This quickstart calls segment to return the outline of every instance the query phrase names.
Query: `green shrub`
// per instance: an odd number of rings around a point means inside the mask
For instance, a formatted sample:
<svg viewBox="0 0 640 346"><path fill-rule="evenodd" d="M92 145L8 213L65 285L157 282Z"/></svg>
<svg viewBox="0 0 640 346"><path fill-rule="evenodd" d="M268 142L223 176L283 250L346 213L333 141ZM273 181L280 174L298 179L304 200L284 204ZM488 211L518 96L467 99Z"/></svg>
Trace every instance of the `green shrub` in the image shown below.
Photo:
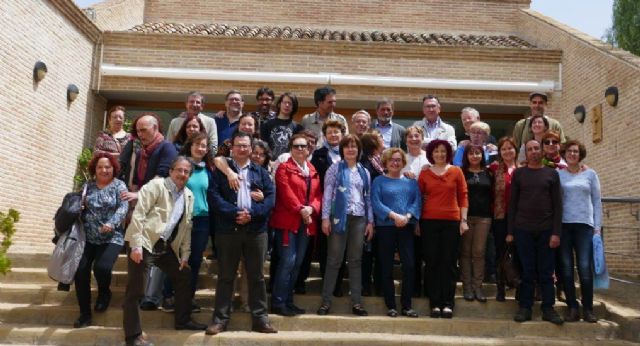
<svg viewBox="0 0 640 346"><path fill-rule="evenodd" d="M0 273L5 274L10 271L11 267L11 260L7 257L7 253L9 248L12 244L12 237L16 230L15 225L19 220L20 213L14 209L9 209L8 213L0 212L0 233L3 238L0 244Z"/></svg>

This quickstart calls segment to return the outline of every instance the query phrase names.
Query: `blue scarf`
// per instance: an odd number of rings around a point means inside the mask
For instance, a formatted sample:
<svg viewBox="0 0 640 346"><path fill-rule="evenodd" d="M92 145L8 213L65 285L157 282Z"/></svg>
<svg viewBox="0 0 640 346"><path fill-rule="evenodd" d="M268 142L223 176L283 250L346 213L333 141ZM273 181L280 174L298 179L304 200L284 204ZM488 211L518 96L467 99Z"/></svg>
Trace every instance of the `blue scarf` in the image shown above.
<svg viewBox="0 0 640 346"><path fill-rule="evenodd" d="M334 189L335 193L335 197L332 204L330 218L331 218L332 232L339 234L344 234L346 231L347 207L349 202L351 181L350 180L351 172L345 161L340 161L339 163L336 183ZM365 209L365 216L366 218L368 208L366 196L369 194L369 183L367 173L364 167L359 163L357 163L357 170L363 182L363 197Z"/></svg>

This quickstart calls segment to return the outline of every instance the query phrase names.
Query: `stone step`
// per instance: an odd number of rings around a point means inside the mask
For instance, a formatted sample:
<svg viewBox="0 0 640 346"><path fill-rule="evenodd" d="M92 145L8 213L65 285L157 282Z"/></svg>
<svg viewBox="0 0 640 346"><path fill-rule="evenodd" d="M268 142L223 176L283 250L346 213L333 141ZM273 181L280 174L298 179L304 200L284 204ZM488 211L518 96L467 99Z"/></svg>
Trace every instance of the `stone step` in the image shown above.
<svg viewBox="0 0 640 346"><path fill-rule="evenodd" d="M26 253L10 253L10 258L12 262L12 268L18 270L21 268L47 268L49 263L50 253L36 253L32 254ZM216 260L204 259L203 260L200 273L215 274L218 270L218 265ZM125 254L120 254L114 265L113 271L127 271L127 258ZM312 262L311 267L310 276L315 277L319 277L321 276L318 262ZM401 279L402 275L401 268L399 265L395 265L393 274L395 279ZM269 262L265 263L265 269L268 273ZM348 269L345 275L348 277ZM3 281L1 276L0 281Z"/></svg>
<svg viewBox="0 0 640 346"><path fill-rule="evenodd" d="M0 283L50 284L55 282L48 276L46 268L24 267L13 267L12 271L0 277ZM217 275L205 273L206 269L202 269L200 273L198 283L198 288L203 289L214 288L217 282ZM128 275L126 270L122 271L113 270L111 287L126 287ZM308 293L315 293L320 294L322 289L322 279L318 276L312 276L306 280L306 288ZM483 289L487 297L495 297L496 292L496 288L495 284L484 284ZM345 294L349 291L349 281L346 277L342 283L342 287ZM396 294L400 294L401 286L401 281L396 279L394 285ZM457 293L462 295L462 284L458 281L457 286ZM512 296L516 290L507 290L507 296ZM96 285L95 279L92 277L93 285ZM269 275L265 275L265 279L269 280Z"/></svg>
<svg viewBox="0 0 640 346"><path fill-rule="evenodd" d="M398 345L408 346L423 345L503 345L526 346L548 346L557 345L567 346L592 345L597 342L598 346L627 346L633 343L619 340L569 340L552 337L547 338L535 337L487 337L397 334L345 332L328 333L304 331L280 331L276 334L262 334L245 331L230 331L214 336L207 336L203 332L181 331L166 329L145 329L151 341L157 346L172 345L263 345L267 346L286 345L351 346L375 346ZM121 327L92 327L77 329L60 327L9 325L0 325L0 343L7 344L70 345L117 345L123 343L124 336Z"/></svg>
<svg viewBox="0 0 640 346"><path fill-rule="evenodd" d="M2 283L0 287L0 303L39 305L61 305L75 307L77 303L75 292L56 291L56 285L16 284L10 284ZM498 302L491 298L487 303L467 302L459 296L456 300L456 314L461 317L480 318L486 316L494 318L511 319L517 308L515 301L510 298L505 302ZM295 295L295 304L311 313L315 313L321 302L321 297L316 294L306 294L304 295ZM363 297L363 304L371 315L386 315L387 310L383 297ZM203 289L196 292L196 301L203 309L204 313L213 311L215 289ZM332 303L332 312L339 314L350 314L350 298L346 296L338 298L334 297ZM118 287L112 289L111 309L118 309L124 300L124 288ZM422 315L428 314L429 307L427 298L413 298L412 307ZM605 305L595 301L594 310L598 317L607 318ZM567 306L563 303L559 303L555 306L562 315L565 311ZM97 296L97 291L94 287L91 292L94 300ZM539 309L534 309L534 316L539 316ZM400 308L400 299L396 296L396 302ZM236 296L237 307L240 308L239 301Z"/></svg>
<svg viewBox="0 0 640 346"><path fill-rule="evenodd" d="M562 326L556 326L538 319L524 323L516 323L509 319L455 317L451 319L411 318L392 318L384 316L355 317L351 315L338 315L318 316L314 314L307 314L293 317L269 316L275 328L284 331L296 331L334 333L376 333L383 331L394 334L434 335L455 336L512 338L517 337L534 337L585 340L610 340L617 336L618 325L612 321L601 320L597 323L567 323ZM56 326L71 326L78 315L77 307L65 306L14 304L2 303L0 307L0 320L5 324L14 324L45 325L52 329ZM141 311L144 329L172 329L174 325L174 314L157 311ZM94 325L118 328L122 326L122 309L109 309L106 313L94 314L93 319ZM233 313L229 327L230 330L250 330L251 318L249 313ZM191 314L193 319L201 323L210 323L212 314L207 313Z"/></svg>

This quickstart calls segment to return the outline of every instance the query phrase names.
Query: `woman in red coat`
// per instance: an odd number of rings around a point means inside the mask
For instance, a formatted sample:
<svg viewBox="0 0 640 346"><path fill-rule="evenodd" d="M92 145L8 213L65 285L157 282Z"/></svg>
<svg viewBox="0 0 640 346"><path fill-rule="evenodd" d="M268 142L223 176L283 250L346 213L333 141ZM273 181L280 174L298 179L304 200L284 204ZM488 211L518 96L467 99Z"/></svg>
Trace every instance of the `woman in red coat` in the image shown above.
<svg viewBox="0 0 640 346"><path fill-rule="evenodd" d="M300 268L303 261L309 238L315 234L317 227L317 222L321 207L322 192L319 175L314 167L307 159L309 154L306 137L300 133L291 137L289 148L291 156L286 162L280 164L276 172L276 202L270 220L270 227L275 229L275 246L278 246L278 252L280 257L272 290L272 313L287 316L292 316L305 313L304 310L294 305L293 300L293 291Z"/></svg>

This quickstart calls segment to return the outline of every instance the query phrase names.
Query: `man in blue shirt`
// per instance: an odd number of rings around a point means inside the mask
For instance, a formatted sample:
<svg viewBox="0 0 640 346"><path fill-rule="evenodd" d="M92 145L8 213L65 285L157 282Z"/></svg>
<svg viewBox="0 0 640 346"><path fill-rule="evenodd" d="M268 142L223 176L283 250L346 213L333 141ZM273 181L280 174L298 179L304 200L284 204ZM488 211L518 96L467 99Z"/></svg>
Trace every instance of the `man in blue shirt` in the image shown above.
<svg viewBox="0 0 640 346"><path fill-rule="evenodd" d="M377 118L372 125L372 128L379 130L383 138L385 149L392 147L396 147L401 148L406 151L405 135L406 131L404 127L398 124L392 122L394 108L394 104L393 100L387 98L383 98L377 102L376 110Z"/></svg>

